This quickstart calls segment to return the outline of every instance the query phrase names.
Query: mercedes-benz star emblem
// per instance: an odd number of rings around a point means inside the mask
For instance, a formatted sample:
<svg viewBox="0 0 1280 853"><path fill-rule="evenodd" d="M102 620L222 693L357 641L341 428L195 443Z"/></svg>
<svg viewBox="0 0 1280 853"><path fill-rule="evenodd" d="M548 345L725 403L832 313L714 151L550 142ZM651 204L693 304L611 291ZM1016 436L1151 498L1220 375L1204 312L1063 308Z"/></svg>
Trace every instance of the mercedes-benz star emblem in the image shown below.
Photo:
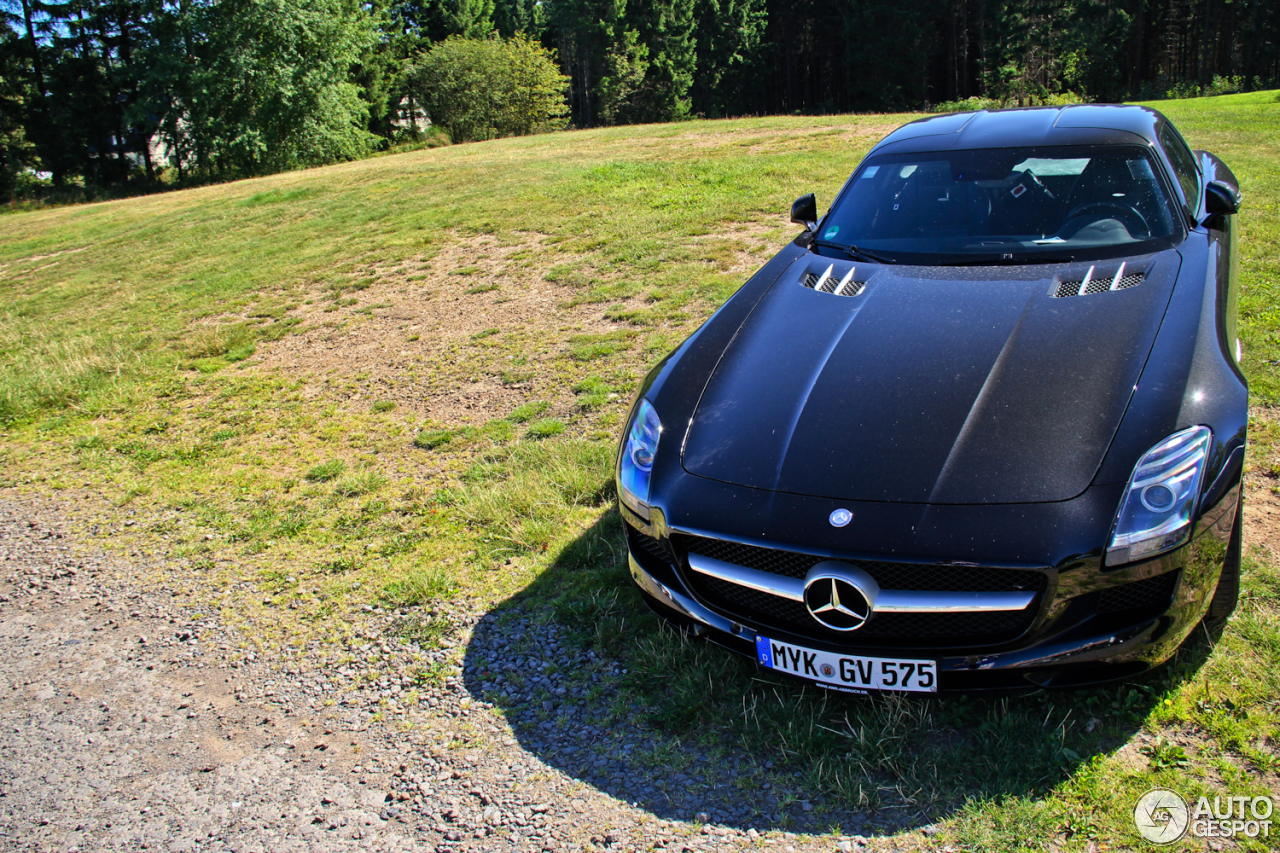
<svg viewBox="0 0 1280 853"><path fill-rule="evenodd" d="M843 508L838 508L831 513L829 517L829 521L832 526L839 528L843 527L849 524L852 519L853 515L850 510Z"/></svg>
<svg viewBox="0 0 1280 853"><path fill-rule="evenodd" d="M870 616L870 606L866 597L855 585L844 579L832 577L820 577L812 580L805 589L804 598L806 606L813 618L828 628L840 631L851 631L860 628Z"/></svg>

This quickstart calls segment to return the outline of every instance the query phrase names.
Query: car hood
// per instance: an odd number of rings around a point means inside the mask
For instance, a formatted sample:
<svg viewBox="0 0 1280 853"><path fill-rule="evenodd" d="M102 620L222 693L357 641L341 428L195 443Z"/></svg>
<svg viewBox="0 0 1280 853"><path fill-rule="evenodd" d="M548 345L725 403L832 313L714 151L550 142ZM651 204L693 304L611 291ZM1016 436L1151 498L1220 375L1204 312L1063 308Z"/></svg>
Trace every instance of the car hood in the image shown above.
<svg viewBox="0 0 1280 853"><path fill-rule="evenodd" d="M1158 331L1181 262L1176 251L1151 256L1093 263L984 268L942 268L860 265L809 255L790 265L743 323L712 373L684 438L683 465L689 473L743 486L844 500L971 504L1060 501L1080 495L1094 478L1127 406ZM849 277L840 294L822 292Z"/></svg>

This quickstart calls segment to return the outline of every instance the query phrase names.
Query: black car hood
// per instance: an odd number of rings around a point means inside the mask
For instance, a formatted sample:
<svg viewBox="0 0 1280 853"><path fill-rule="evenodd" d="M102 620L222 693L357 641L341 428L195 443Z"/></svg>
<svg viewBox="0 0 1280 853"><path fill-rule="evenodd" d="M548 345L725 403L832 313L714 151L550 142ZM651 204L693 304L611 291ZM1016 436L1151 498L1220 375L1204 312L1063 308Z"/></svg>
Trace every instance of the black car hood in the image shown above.
<svg viewBox="0 0 1280 853"><path fill-rule="evenodd" d="M1158 331L1180 263L1173 250L1127 261L1120 280L1115 277L1123 261L989 268L940 268L858 265L850 282L866 279L858 296L835 295L812 287L828 267L838 282L854 265L810 254L791 264L745 320L712 373L685 437L683 467L691 474L755 488L848 500L967 504L1059 501L1078 496L1090 484L1120 423ZM1077 287L1092 267L1091 286Z"/></svg>

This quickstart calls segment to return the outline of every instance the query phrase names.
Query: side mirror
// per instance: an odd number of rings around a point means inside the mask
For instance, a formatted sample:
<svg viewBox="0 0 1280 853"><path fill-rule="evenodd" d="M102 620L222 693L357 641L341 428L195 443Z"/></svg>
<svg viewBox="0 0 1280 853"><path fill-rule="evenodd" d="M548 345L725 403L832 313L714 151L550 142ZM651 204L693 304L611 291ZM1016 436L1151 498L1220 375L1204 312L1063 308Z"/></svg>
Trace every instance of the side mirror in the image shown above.
<svg viewBox="0 0 1280 853"><path fill-rule="evenodd" d="M790 217L791 222L803 225L807 231L816 231L817 224L816 201L815 195L811 193L798 198L792 205Z"/></svg>
<svg viewBox="0 0 1280 853"><path fill-rule="evenodd" d="M1208 182L1205 192L1205 211L1209 216L1237 214L1241 205L1241 196L1238 189L1225 182L1216 180Z"/></svg>

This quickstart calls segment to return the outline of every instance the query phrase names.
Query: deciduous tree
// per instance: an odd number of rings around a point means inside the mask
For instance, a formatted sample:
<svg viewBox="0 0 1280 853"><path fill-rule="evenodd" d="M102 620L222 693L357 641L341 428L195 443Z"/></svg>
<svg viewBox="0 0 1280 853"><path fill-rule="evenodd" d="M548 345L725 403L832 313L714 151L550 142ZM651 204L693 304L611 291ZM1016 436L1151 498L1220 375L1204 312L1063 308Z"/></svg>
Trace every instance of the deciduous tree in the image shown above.
<svg viewBox="0 0 1280 853"><path fill-rule="evenodd" d="M568 81L558 70L551 52L521 34L508 39L469 39L454 35L420 55L410 78L410 88L418 102L425 107L432 121L447 129L454 142L471 141L541 132L562 128L566 123L565 89Z"/></svg>

